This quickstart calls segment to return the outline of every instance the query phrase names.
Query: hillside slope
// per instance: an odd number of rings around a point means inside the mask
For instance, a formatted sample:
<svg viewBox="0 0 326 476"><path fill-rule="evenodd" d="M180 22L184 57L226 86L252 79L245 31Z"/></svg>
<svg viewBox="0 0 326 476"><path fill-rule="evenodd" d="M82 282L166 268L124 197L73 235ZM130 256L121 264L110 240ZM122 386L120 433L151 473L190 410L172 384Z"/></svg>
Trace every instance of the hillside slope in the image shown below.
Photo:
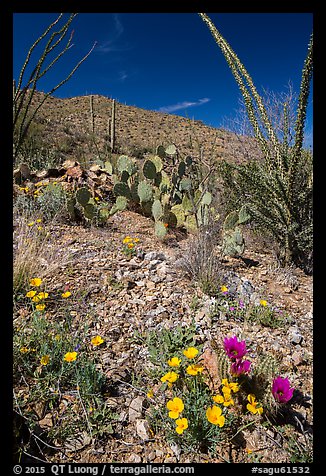
<svg viewBox="0 0 326 476"><path fill-rule="evenodd" d="M153 152L158 145L176 144L180 153L187 155L198 155L202 153L204 157L213 156L242 160L243 156L240 152L245 144L247 156L257 155L257 148L254 140L242 137L240 138L228 131L214 128L204 124L200 121L193 121L180 116L142 109L137 107L122 104L116 101L115 126L115 152L137 157L142 155L145 151ZM112 99L98 95L93 95L94 135L93 130L90 102L90 96L82 96L63 99L50 96L40 110L35 121L33 129L41 143L53 148L62 155L64 159L74 156L76 160L87 161L98 155L103 155L108 145L108 125L110 121L112 106ZM44 97L43 93L37 92L33 101L33 107Z"/></svg>

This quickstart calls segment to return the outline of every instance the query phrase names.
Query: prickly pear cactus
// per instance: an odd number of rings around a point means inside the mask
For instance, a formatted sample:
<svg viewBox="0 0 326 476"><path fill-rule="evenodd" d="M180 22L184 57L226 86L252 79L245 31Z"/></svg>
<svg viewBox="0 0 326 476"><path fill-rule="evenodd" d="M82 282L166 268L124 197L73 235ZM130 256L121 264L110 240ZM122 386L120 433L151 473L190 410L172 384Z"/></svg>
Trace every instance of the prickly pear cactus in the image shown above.
<svg viewBox="0 0 326 476"><path fill-rule="evenodd" d="M182 205L180 204L178 205L176 205L172 206L171 211L175 216L177 220L177 226L179 226L179 227L184 225L186 218L185 212Z"/></svg>
<svg viewBox="0 0 326 476"><path fill-rule="evenodd" d="M177 154L177 150L175 145L173 144L171 144L167 146L165 150L165 154L169 155L173 155L172 156Z"/></svg>
<svg viewBox="0 0 326 476"><path fill-rule="evenodd" d="M152 198L153 194L151 185L144 181L140 181L137 188L138 195L141 202L149 202Z"/></svg>
<svg viewBox="0 0 326 476"><path fill-rule="evenodd" d="M155 164L150 160L146 160L143 165L143 173L145 177L151 180L153 180L156 178L157 172Z"/></svg>
<svg viewBox="0 0 326 476"><path fill-rule="evenodd" d="M111 175L113 174L113 166L111 162L107 161L104 164L104 170Z"/></svg>
<svg viewBox="0 0 326 476"><path fill-rule="evenodd" d="M119 196L123 196L127 198L131 198L131 192L129 186L124 182L118 182L114 185L113 190L113 192L116 197Z"/></svg>
<svg viewBox="0 0 326 476"><path fill-rule="evenodd" d="M159 239L163 239L167 234L167 229L163 223L159 221L158 220L155 224L155 233L156 235Z"/></svg>
<svg viewBox="0 0 326 476"><path fill-rule="evenodd" d="M86 206L89 201L91 197L91 193L89 191L86 187L81 187L83 188L79 188L76 193L76 199L78 203L84 207Z"/></svg>
<svg viewBox="0 0 326 476"><path fill-rule="evenodd" d="M117 161L117 170L121 173L125 171L131 176L132 175L136 172L137 169L134 163L128 156L123 155L119 157Z"/></svg>
<svg viewBox="0 0 326 476"><path fill-rule="evenodd" d="M66 207L68 212L71 219L74 220L76 219L76 211L75 207L76 203L76 198L72 196L68 198L66 202Z"/></svg>
<svg viewBox="0 0 326 476"><path fill-rule="evenodd" d="M178 166L178 174L181 179L184 175L186 171L186 166L185 162L181 161Z"/></svg>
<svg viewBox="0 0 326 476"><path fill-rule="evenodd" d="M235 229L232 229L224 233L223 237L222 248L222 254L233 257L237 256L241 256L243 253L245 248L245 244L243 236L240 228L235 226Z"/></svg>
<svg viewBox="0 0 326 476"><path fill-rule="evenodd" d="M222 250L223 254L231 256L241 256L243 253L245 248L245 244L241 229L239 226L249 222L250 220L250 216L245 205L241 207L240 211L234 211L228 214L225 219L223 226L223 237Z"/></svg>
<svg viewBox="0 0 326 476"><path fill-rule="evenodd" d="M97 214L97 211L95 206L91 203L87 203L84 208L84 215L87 219L91 220L95 218Z"/></svg>
<svg viewBox="0 0 326 476"><path fill-rule="evenodd" d="M223 224L223 230L226 232L232 230L238 225L239 217L238 212L234 211L230 213L226 216L226 217Z"/></svg>
<svg viewBox="0 0 326 476"><path fill-rule="evenodd" d="M245 224L249 222L251 218L251 217L247 209L246 205L243 205L239 211L238 216L238 224Z"/></svg>
<svg viewBox="0 0 326 476"><path fill-rule="evenodd" d="M163 208L161 203L160 200L154 200L153 204L152 205L152 214L154 218L155 221L158 221L163 215Z"/></svg>
<svg viewBox="0 0 326 476"><path fill-rule="evenodd" d="M160 156L158 155L154 155L156 156L150 157L150 161L154 163L156 170L157 173L161 172L163 169L163 162Z"/></svg>
<svg viewBox="0 0 326 476"><path fill-rule="evenodd" d="M122 211L126 209L127 207L127 199L126 197L121 195L116 198L116 202L115 203L112 207L109 213L110 215L111 216L120 211Z"/></svg>
<svg viewBox="0 0 326 476"><path fill-rule="evenodd" d="M157 145L156 151L156 155L162 159L164 159L166 156L165 151L165 147L164 149L163 145L159 145L158 147Z"/></svg>

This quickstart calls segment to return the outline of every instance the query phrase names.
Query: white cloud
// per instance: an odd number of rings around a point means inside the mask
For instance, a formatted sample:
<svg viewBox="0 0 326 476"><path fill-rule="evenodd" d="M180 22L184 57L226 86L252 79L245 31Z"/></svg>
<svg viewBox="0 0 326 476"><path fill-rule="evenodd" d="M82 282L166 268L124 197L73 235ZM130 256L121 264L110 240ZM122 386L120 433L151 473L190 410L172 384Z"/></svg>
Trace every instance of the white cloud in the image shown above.
<svg viewBox="0 0 326 476"><path fill-rule="evenodd" d="M171 105L167 106L163 106L158 109L159 112L169 113L177 111L182 109L186 109L190 107L199 106L206 103L210 101L210 99L208 98L202 98L195 102L185 101Z"/></svg>
<svg viewBox="0 0 326 476"><path fill-rule="evenodd" d="M123 33L124 32L124 28L117 14L114 14L113 19L114 23L114 27L111 36L111 38L98 44L96 51L100 53L104 53L115 52L125 51L130 49L130 47L117 44L117 42Z"/></svg>
<svg viewBox="0 0 326 476"><path fill-rule="evenodd" d="M127 79L128 75L126 72L127 71L120 71L119 74L119 79L118 77L119 81L121 81L122 82Z"/></svg>

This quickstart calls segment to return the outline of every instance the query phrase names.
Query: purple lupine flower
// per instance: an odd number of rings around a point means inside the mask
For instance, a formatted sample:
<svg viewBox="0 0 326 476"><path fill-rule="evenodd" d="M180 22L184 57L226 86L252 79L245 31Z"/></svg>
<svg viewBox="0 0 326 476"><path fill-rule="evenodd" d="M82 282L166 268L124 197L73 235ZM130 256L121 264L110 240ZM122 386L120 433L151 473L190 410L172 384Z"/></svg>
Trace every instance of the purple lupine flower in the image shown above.
<svg viewBox="0 0 326 476"><path fill-rule="evenodd" d="M240 308L243 308L244 306L244 302L241 300L239 300L239 304Z"/></svg>
<svg viewBox="0 0 326 476"><path fill-rule="evenodd" d="M229 309L230 311L234 311L235 309L232 305Z"/></svg>
<svg viewBox="0 0 326 476"><path fill-rule="evenodd" d="M75 352L78 352L81 346L81 344L77 344L74 349Z"/></svg>
<svg viewBox="0 0 326 476"><path fill-rule="evenodd" d="M246 345L245 341L243 341L239 342L236 336L233 337L224 339L224 348L226 353L229 358L233 360L236 359L241 359L247 352Z"/></svg>
<svg viewBox="0 0 326 476"><path fill-rule="evenodd" d="M237 359L236 361L232 363L230 368L230 372L233 376L237 376L241 375L250 371L251 362L247 360L245 360Z"/></svg>
<svg viewBox="0 0 326 476"><path fill-rule="evenodd" d="M285 378L278 376L273 380L272 389L272 393L276 401L280 403L286 403L292 398L294 389L290 387L290 383L288 379L289 378Z"/></svg>

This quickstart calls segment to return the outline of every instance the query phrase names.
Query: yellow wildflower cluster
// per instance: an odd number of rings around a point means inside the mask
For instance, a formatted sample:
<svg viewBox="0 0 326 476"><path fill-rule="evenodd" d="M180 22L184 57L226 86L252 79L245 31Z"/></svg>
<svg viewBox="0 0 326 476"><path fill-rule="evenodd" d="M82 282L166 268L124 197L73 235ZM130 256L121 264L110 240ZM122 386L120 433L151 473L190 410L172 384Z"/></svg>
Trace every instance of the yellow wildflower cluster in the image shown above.
<svg viewBox="0 0 326 476"><path fill-rule="evenodd" d="M223 404L223 406L227 407L231 405L234 405L234 401L231 395L233 391L235 393L239 391L239 384L235 383L230 382L230 384L227 379L222 379L222 394L224 395L217 395L212 397L214 402L216 403Z"/></svg>
<svg viewBox="0 0 326 476"><path fill-rule="evenodd" d="M27 292L25 296L31 299L32 303L33 302L38 304L35 306L36 310L41 311L43 311L46 307L44 302L43 301L48 298L49 294L46 292L42 292L44 291L37 293L37 291L35 290L31 290ZM42 284L42 280L39 278L32 278L30 281L30 286L34 287L38 287Z"/></svg>
<svg viewBox="0 0 326 476"><path fill-rule="evenodd" d="M122 242L124 246L123 247L123 252L128 255L133 255L135 252L135 248L136 244L140 242L140 239L138 238L134 238L130 236L126 236L123 240Z"/></svg>
<svg viewBox="0 0 326 476"><path fill-rule="evenodd" d="M184 409L184 404L181 398L176 397L172 399L174 400L169 400L166 405L168 410L169 410L169 417L175 420L176 426L176 431L178 434L182 434L184 430L188 428L188 422L187 418L179 418L180 414Z"/></svg>
<svg viewBox="0 0 326 476"><path fill-rule="evenodd" d="M247 405L247 410L254 414L259 414L259 415L263 413L263 408L256 400L256 398L254 394L249 394L247 398L249 402Z"/></svg>
<svg viewBox="0 0 326 476"><path fill-rule="evenodd" d="M43 221L41 220L43 219L39 218L34 221L29 222L27 225L27 226L32 227L35 225L37 226L37 230L39 230L39 231L43 229L43 227L39 224Z"/></svg>

